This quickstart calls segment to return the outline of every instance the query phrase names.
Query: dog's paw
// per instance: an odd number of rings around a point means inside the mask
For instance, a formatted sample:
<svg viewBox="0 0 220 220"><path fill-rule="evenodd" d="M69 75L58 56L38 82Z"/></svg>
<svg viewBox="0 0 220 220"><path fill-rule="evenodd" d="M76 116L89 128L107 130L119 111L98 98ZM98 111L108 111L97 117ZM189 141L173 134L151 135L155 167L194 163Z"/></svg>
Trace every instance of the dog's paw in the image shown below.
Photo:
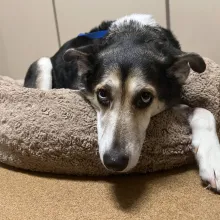
<svg viewBox="0 0 220 220"><path fill-rule="evenodd" d="M198 111L194 113L194 115L191 121L192 133L192 144L194 151L199 167L199 173L202 180L206 183L209 183L207 188L211 188L220 193L220 146L218 138L216 131L215 120L213 115L208 111L204 109L198 109Z"/></svg>
<svg viewBox="0 0 220 220"><path fill-rule="evenodd" d="M210 140L210 149L206 151L203 151L203 149L201 145L199 147L197 153L197 159L199 166L199 172L201 179L205 182L203 183L208 183L208 187L209 187L215 190L220 193L220 147L218 143L218 145L214 145L216 144Z"/></svg>

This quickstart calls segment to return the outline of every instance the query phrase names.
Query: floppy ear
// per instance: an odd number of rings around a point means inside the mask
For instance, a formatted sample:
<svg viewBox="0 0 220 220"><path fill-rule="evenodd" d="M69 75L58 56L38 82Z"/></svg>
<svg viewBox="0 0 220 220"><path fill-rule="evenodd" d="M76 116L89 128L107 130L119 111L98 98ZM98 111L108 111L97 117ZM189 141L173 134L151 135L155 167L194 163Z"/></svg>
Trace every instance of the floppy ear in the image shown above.
<svg viewBox="0 0 220 220"><path fill-rule="evenodd" d="M199 55L195 53L185 53L181 55L177 55L176 60L173 64L167 71L168 77L173 78L174 78L181 84L183 84L186 80L188 77L190 70L190 68L194 71L198 73L201 73L205 71L206 67L206 65L202 57Z"/></svg>
<svg viewBox="0 0 220 220"><path fill-rule="evenodd" d="M89 71L92 67L92 66L94 59L95 50L94 45L90 45L81 47L75 49L75 48L68 49L63 55L63 59L64 61L69 63L73 62L76 63L78 70L78 74L81 75Z"/></svg>

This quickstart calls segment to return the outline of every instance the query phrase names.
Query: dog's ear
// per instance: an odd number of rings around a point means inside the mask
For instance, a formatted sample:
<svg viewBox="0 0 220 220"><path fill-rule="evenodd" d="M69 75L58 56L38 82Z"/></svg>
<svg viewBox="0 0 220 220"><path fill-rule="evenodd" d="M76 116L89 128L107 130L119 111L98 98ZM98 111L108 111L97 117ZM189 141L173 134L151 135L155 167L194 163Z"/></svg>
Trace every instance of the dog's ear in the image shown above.
<svg viewBox="0 0 220 220"><path fill-rule="evenodd" d="M68 49L63 55L63 59L64 61L69 63L74 62L77 66L78 70L78 74L81 75L84 73L88 72L92 67L95 57L95 55L97 51L97 47L96 47L93 45L90 45L81 47L75 49L75 48Z"/></svg>
<svg viewBox="0 0 220 220"><path fill-rule="evenodd" d="M184 53L175 57L175 61L172 65L167 71L167 73L168 77L173 78L174 78L181 84L183 84L186 80L188 77L190 70L190 68L194 71L198 73L201 73L205 71L206 67L206 66L205 62L201 56L195 53Z"/></svg>

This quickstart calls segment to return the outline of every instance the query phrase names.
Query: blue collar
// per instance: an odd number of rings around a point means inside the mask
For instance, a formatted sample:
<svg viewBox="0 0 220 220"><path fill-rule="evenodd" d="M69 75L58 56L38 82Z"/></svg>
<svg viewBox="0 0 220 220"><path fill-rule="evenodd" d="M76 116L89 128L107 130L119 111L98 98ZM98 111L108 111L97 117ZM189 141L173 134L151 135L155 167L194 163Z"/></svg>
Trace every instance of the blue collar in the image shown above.
<svg viewBox="0 0 220 220"><path fill-rule="evenodd" d="M79 37L80 36L88 37L86 38L93 39L98 39L102 38L108 34L108 30L105 30L101 31L87 33L81 33L77 36Z"/></svg>

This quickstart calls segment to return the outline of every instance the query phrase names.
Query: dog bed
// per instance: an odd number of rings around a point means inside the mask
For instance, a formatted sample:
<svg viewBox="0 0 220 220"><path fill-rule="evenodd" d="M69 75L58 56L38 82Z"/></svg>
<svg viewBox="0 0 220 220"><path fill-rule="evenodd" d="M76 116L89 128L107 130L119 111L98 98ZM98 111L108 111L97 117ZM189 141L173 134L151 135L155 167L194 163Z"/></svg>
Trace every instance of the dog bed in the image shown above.
<svg viewBox="0 0 220 220"><path fill-rule="evenodd" d="M0 162L19 168L36 171L57 173L62 174L87 175L107 175L111 173L104 168L100 161L98 153L96 123L96 114L92 107L75 91L64 89L45 91L34 89L23 88L21 84L14 80L3 76L0 79ZM192 163L194 159L190 149L191 148L190 131L186 118L182 117L176 112L172 110L167 110L153 117L147 130L146 137L139 163L132 172L144 173L159 170L168 169L186 164ZM209 110L215 115L217 122L217 130L219 135L220 105L220 68L216 63L206 58L207 70L201 74L191 72L189 77L183 90L183 98L188 105L195 107L203 107Z"/></svg>

